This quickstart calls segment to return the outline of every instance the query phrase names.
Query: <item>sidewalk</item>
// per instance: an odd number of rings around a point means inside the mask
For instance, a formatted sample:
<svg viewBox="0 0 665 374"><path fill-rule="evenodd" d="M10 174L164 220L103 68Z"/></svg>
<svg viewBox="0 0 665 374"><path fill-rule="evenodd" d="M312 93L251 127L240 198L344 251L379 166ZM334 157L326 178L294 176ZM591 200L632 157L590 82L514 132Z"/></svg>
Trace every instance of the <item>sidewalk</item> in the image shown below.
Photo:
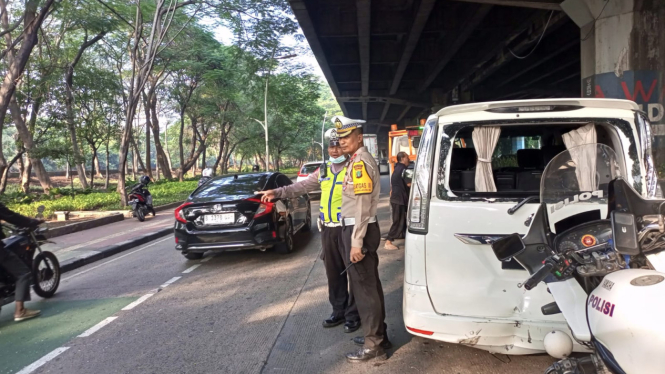
<svg viewBox="0 0 665 374"><path fill-rule="evenodd" d="M134 218L126 218L122 221L66 235L56 237L51 239L55 243L42 245L42 249L53 252L59 260L63 272L67 272L84 265L169 234L172 230L174 219L174 209L158 211L156 217L148 216L143 223Z"/></svg>

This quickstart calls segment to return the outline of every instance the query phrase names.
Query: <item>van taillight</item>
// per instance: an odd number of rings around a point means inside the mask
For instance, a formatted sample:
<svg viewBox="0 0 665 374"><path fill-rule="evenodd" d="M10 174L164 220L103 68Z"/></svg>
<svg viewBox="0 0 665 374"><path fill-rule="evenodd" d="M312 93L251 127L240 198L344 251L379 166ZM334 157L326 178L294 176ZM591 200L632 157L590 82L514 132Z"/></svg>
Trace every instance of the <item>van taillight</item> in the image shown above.
<svg viewBox="0 0 665 374"><path fill-rule="evenodd" d="M260 204L258 209L257 210L254 215L254 218L258 218L265 215L272 213L273 209L274 203L268 202L263 202L259 199L252 198L245 200L248 201L258 203Z"/></svg>
<svg viewBox="0 0 665 374"><path fill-rule="evenodd" d="M423 131L413 176L410 200L408 210L408 228L410 233L419 234L426 234L428 230L428 212L430 192L432 180L432 176L434 152L437 124L436 119L428 122Z"/></svg>

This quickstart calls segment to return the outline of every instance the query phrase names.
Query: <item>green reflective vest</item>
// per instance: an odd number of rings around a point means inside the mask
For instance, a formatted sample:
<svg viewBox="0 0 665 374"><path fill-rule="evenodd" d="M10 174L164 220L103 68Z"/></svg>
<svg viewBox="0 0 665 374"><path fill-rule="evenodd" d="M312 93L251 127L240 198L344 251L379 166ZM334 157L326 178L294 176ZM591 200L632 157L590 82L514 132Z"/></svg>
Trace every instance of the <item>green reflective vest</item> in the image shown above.
<svg viewBox="0 0 665 374"><path fill-rule="evenodd" d="M326 163L327 173L326 178L318 178L321 185L320 213L319 217L323 222L330 223L330 222L337 223L341 222L342 191L343 183L343 179L346 173L346 166L336 174L332 172L331 163Z"/></svg>

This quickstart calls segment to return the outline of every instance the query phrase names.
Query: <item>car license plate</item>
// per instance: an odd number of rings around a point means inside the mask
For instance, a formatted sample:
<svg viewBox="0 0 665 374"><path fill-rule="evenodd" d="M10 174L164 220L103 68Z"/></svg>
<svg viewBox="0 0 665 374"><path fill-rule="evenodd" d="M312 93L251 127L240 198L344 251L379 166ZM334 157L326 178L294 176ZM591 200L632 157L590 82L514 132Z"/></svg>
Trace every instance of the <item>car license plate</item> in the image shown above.
<svg viewBox="0 0 665 374"><path fill-rule="evenodd" d="M212 214L204 215L204 222L206 225L229 224L234 223L235 219L235 213L228 213L226 214Z"/></svg>

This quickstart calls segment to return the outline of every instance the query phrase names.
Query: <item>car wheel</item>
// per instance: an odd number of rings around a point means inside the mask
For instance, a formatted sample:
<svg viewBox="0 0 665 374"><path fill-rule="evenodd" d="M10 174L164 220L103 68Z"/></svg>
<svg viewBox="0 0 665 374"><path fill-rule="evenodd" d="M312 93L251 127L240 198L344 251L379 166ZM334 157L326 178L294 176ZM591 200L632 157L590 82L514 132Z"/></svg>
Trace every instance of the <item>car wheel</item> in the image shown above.
<svg viewBox="0 0 665 374"><path fill-rule="evenodd" d="M189 260L199 260L203 257L204 253L194 252L186 252L188 253L183 253L184 257L188 259Z"/></svg>
<svg viewBox="0 0 665 374"><path fill-rule="evenodd" d="M279 253L285 254L292 253L294 246L294 238L292 222L289 216L286 222L286 235L283 242L279 243L275 246L275 251Z"/></svg>
<svg viewBox="0 0 665 374"><path fill-rule="evenodd" d="M311 203L308 207L306 215L306 217L304 225L302 229L303 232L310 232L311 230L312 221L311 214Z"/></svg>

